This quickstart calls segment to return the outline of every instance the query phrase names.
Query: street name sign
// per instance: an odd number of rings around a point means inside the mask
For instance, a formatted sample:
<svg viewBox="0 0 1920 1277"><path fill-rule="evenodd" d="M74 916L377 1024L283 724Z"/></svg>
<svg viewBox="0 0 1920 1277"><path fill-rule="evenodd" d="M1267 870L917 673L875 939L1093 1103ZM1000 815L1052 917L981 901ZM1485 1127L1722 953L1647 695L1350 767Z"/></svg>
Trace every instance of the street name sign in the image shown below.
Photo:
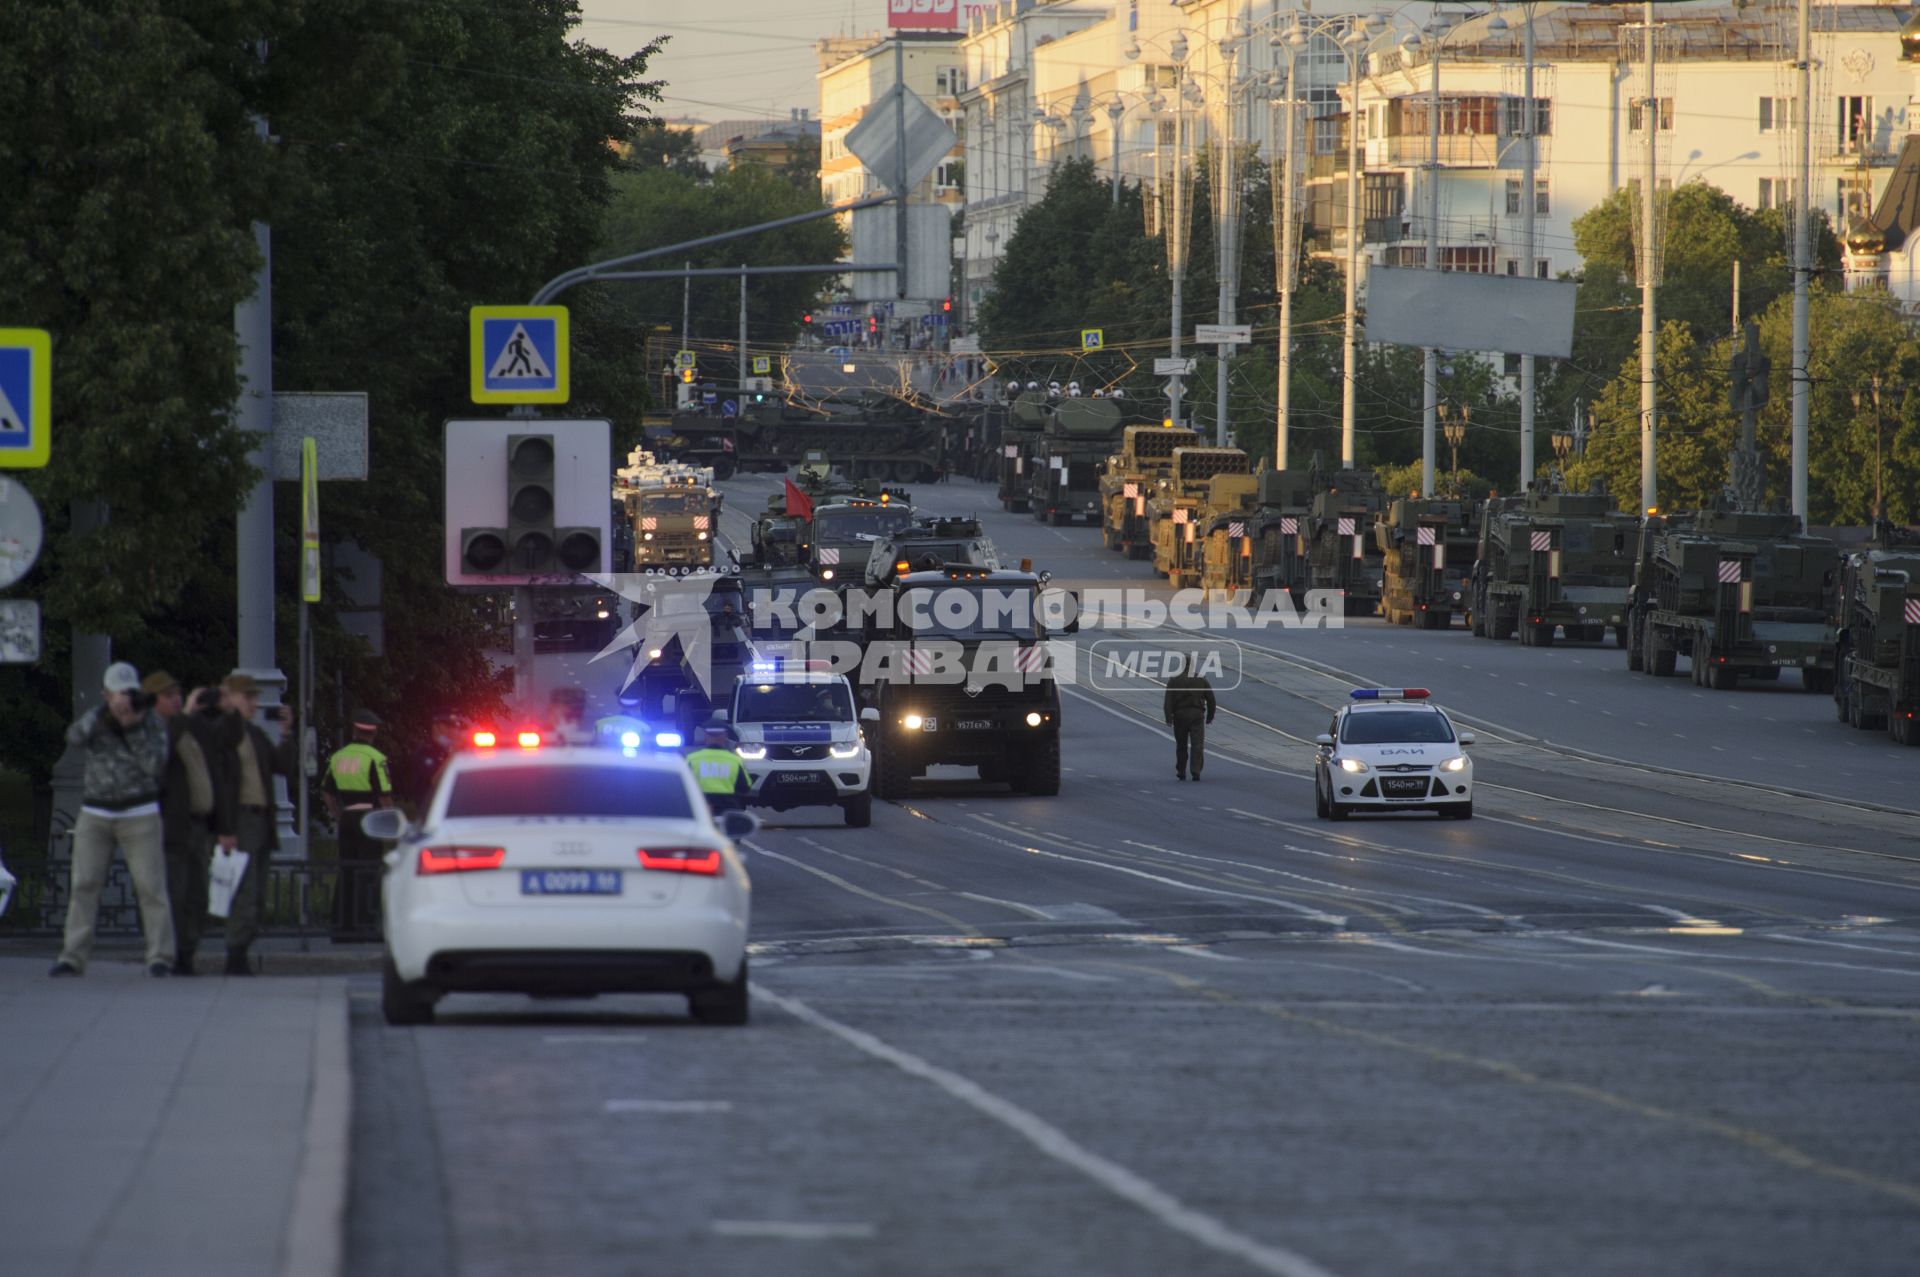
<svg viewBox="0 0 1920 1277"><path fill-rule="evenodd" d="M1196 325L1194 339L1197 344L1251 344L1251 325L1246 324L1226 325Z"/></svg>
<svg viewBox="0 0 1920 1277"><path fill-rule="evenodd" d="M1192 358L1178 357L1156 357L1153 366L1154 376L1179 376L1192 375L1198 360Z"/></svg>
<svg viewBox="0 0 1920 1277"><path fill-rule="evenodd" d="M470 365L472 402L483 404L567 403L570 391L568 309L560 306L477 306L470 309Z"/></svg>
<svg viewBox="0 0 1920 1277"><path fill-rule="evenodd" d="M51 336L45 329L0 328L0 470L46 467L50 453L51 411Z"/></svg>

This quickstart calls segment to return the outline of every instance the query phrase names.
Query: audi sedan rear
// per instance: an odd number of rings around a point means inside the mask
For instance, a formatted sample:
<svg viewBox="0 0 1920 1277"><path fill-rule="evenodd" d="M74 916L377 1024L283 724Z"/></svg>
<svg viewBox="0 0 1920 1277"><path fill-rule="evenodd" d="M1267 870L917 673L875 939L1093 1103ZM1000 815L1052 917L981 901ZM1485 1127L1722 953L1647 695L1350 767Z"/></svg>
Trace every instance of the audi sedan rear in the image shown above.
<svg viewBox="0 0 1920 1277"><path fill-rule="evenodd" d="M747 940L751 884L730 838L751 832L757 822L743 813L727 813L717 826L681 758L613 749L540 747L529 732L520 747L461 753L449 763L419 826L410 826L398 812L371 812L363 826L371 836L398 840L387 859L383 896L386 948L382 1008L389 1024L430 1023L436 1003L448 993L524 993L539 996L582 996L606 993L677 993L686 995L694 1018L710 1023L743 1024L748 1016Z"/></svg>

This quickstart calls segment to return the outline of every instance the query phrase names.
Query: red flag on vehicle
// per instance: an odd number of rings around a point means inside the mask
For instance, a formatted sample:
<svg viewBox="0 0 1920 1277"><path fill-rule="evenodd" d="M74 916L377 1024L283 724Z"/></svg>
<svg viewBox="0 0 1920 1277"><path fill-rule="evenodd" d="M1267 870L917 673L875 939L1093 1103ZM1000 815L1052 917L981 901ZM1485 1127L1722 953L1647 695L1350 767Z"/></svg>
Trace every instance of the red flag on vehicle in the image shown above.
<svg viewBox="0 0 1920 1277"><path fill-rule="evenodd" d="M793 483L790 479L785 480L786 513L810 519L813 512L810 498Z"/></svg>

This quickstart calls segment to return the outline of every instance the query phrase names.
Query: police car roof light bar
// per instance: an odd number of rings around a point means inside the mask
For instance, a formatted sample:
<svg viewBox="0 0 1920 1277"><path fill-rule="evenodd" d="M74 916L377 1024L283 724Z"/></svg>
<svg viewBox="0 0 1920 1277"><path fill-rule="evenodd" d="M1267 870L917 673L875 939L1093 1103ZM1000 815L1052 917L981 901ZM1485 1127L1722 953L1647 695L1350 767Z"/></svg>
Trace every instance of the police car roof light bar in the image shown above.
<svg viewBox="0 0 1920 1277"><path fill-rule="evenodd" d="M1429 689L1399 689L1357 688L1350 691L1350 697L1355 700L1418 700L1427 699L1430 695Z"/></svg>

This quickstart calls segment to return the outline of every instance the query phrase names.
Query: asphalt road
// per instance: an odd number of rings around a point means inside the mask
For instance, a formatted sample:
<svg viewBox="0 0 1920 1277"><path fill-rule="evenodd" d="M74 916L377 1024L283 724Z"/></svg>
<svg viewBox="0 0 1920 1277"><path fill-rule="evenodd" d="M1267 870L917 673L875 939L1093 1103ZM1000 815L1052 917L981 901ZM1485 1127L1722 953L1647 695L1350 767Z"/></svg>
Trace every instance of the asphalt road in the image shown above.
<svg viewBox="0 0 1920 1277"><path fill-rule="evenodd" d="M1615 650L1537 649L1352 622L1344 632L1262 637L1212 731L1204 782L1176 784L1153 690L1069 692L1062 795L1016 798L956 771L939 773L853 831L832 811L775 813L748 849L755 888L755 1024L741 1030L695 1027L675 999L449 1000L431 1029L384 1028L371 982L355 989L355 1174L349 1271L434 1273L1041 1273L1516 1274L1912 1272L1919 1242L1920 853L1912 814L1920 758L1833 723L1826 702L1791 691L1708 693L1628 674ZM1309 741L1350 685L1340 674L1421 683L1480 727L1474 821L1411 816L1329 825L1312 818ZM1071 585L1151 579L1087 532L994 515L993 536ZM986 490L958 482L915 494L938 511L980 508ZM758 477L731 484L729 529L774 486Z"/></svg>

